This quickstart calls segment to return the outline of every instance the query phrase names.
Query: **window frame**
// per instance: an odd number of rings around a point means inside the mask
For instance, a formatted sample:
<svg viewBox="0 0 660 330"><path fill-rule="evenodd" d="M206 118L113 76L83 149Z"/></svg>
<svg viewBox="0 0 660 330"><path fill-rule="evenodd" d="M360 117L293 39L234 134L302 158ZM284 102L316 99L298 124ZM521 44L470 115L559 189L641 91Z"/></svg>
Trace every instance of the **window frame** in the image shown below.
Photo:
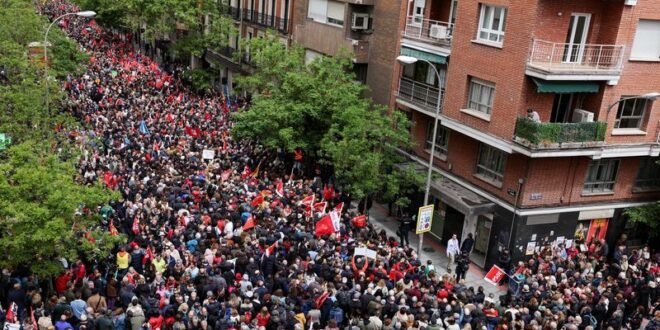
<svg viewBox="0 0 660 330"><path fill-rule="evenodd" d="M483 3L481 3L480 13L477 32L476 36L476 40L483 42L501 45L503 44L505 36L505 32L507 11L507 7L499 6ZM498 27L494 29L493 25L495 22L495 14L498 8L500 11ZM490 39L494 35L496 40ZM487 18L489 22L485 22ZM481 36L485 33L485 37Z"/></svg>
<svg viewBox="0 0 660 330"><path fill-rule="evenodd" d="M637 174L635 178L635 182L633 187L633 191L638 192L656 191L660 191L660 176L657 174L660 173L660 164L658 164L660 157L645 157L641 159Z"/></svg>
<svg viewBox="0 0 660 330"><path fill-rule="evenodd" d="M582 193L586 195L593 194L610 194L614 192L619 169L620 167L620 159L600 159L590 161L587 167L583 186ZM603 176L608 175L608 178Z"/></svg>
<svg viewBox="0 0 660 330"><path fill-rule="evenodd" d="M484 143L480 143L475 169L474 175L481 179L499 187L502 187L503 179L505 174L508 155L503 151ZM493 169L493 165L495 165Z"/></svg>
<svg viewBox="0 0 660 330"><path fill-rule="evenodd" d="M438 119L438 128L436 136L435 151L434 157L445 160L448 152L449 136L449 130L445 127L441 125ZM424 144L424 150L430 154L431 150L433 130L434 120L430 120L427 125Z"/></svg>
<svg viewBox="0 0 660 330"><path fill-rule="evenodd" d="M644 130L646 125L646 115L650 106L648 105L651 103L649 99L641 98L636 98L629 96L622 96L619 102L614 125L614 129L637 129ZM637 126L629 126L621 127L621 122L622 120L626 121L637 120ZM632 108L628 110L632 113L625 115L626 106L629 102L633 102ZM635 111L639 110L637 108L638 102L642 102L643 105L641 110L641 114L635 115Z"/></svg>
<svg viewBox="0 0 660 330"><path fill-rule="evenodd" d="M496 85L494 83L476 78L471 77L469 83L468 97L467 104L467 109L469 109L490 116L492 113L493 108L496 89ZM483 104L481 98L483 95L483 91L484 87L490 89L489 102L491 104ZM477 101L473 100L473 94L475 90L475 84L479 87L478 97ZM483 108L487 111L482 111Z"/></svg>

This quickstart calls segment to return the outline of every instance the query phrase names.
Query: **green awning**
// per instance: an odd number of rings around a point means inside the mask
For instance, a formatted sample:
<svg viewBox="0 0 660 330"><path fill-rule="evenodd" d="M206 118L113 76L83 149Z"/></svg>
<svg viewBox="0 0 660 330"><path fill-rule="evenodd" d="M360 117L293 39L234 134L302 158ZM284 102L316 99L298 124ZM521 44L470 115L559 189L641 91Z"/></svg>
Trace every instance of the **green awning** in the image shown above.
<svg viewBox="0 0 660 330"><path fill-rule="evenodd" d="M447 64L447 58L441 55L430 53L408 47L402 46L401 49L400 55L403 55L413 57L420 59L427 60L434 63L443 64Z"/></svg>
<svg viewBox="0 0 660 330"><path fill-rule="evenodd" d="M598 83L581 81L550 81L534 78L532 78L537 87L537 92L542 93L599 93L599 87Z"/></svg>

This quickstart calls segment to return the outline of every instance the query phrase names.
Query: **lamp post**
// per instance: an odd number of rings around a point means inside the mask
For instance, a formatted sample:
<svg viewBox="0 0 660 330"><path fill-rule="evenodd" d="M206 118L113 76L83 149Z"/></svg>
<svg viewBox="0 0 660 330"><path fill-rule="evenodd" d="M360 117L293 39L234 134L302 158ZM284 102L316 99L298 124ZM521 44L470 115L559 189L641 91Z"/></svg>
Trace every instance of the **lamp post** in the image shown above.
<svg viewBox="0 0 660 330"><path fill-rule="evenodd" d="M45 34L43 46L44 50L44 75L46 90L46 107L47 113L50 117L49 104L49 96L48 73L48 57L47 53L48 35L50 30L55 23L66 16L70 16L75 15L81 17L92 17L97 14L93 11L82 11L78 12L67 13L63 14L54 19L48 27Z"/></svg>
<svg viewBox="0 0 660 330"><path fill-rule="evenodd" d="M431 147L426 180L424 200L424 205L428 205L429 201L430 189L431 183L433 162L435 155L436 139L437 135L438 119L440 112L441 99L440 95L441 91L438 88L438 99L436 105ZM439 83L441 79L440 75L434 64L427 60L402 55L397 57L397 61L404 65L415 64L418 60L427 63L433 70ZM418 255L421 259L422 248L423 244L424 233L419 233Z"/></svg>
<svg viewBox="0 0 660 330"><path fill-rule="evenodd" d="M616 105L623 101L629 100L632 99L643 99L650 100L652 101L657 99L660 98L660 92L652 92L644 94L635 96L626 97L622 98L615 102L610 105L607 110L607 114L609 114L612 108Z"/></svg>

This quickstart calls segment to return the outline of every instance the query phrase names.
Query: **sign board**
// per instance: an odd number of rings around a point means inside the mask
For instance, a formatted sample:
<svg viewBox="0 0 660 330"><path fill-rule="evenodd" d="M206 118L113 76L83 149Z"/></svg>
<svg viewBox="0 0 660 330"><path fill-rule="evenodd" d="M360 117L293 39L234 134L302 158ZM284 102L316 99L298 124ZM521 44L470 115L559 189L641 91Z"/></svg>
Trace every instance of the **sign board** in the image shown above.
<svg viewBox="0 0 660 330"><path fill-rule="evenodd" d="M354 253L355 256L365 256L372 259L376 259L377 252L374 250L373 250L366 248L355 248Z"/></svg>
<svg viewBox="0 0 660 330"><path fill-rule="evenodd" d="M495 265L493 265L484 278L485 281L490 283L494 285L498 285L505 276L506 278L506 272L499 267Z"/></svg>
<svg viewBox="0 0 660 330"><path fill-rule="evenodd" d="M16 323L13 323L5 322L3 328L3 330L18 330L21 328L20 324Z"/></svg>
<svg viewBox="0 0 660 330"><path fill-rule="evenodd" d="M431 230L431 226L433 218L433 214L434 206L433 204L429 205L423 206L419 208L416 227L416 234L419 234L427 232Z"/></svg>
<svg viewBox="0 0 660 330"><path fill-rule="evenodd" d="M202 153L202 159L206 160L210 160L215 158L215 151L210 149L204 149Z"/></svg>

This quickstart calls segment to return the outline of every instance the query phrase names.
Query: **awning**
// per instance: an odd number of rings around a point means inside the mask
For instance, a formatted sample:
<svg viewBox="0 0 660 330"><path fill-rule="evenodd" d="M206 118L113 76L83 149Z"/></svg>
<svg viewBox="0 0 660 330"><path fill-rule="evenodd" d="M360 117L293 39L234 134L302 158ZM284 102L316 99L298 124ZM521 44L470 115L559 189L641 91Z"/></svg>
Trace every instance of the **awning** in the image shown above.
<svg viewBox="0 0 660 330"><path fill-rule="evenodd" d="M531 78L537 86L537 92L542 93L599 93L599 87L598 83L581 81L549 81L536 78Z"/></svg>
<svg viewBox="0 0 660 330"><path fill-rule="evenodd" d="M495 204L489 200L483 198L475 193L455 182L445 177L441 177L431 182L431 193L440 199L444 203L448 205L467 216L478 215L492 213L495 208ZM395 166L405 169L411 166L418 172L426 174L426 168L418 163L402 163Z"/></svg>
<svg viewBox="0 0 660 330"><path fill-rule="evenodd" d="M446 64L448 59L444 56L426 52L412 48L402 46L401 49L400 55L403 55L425 60L435 63L442 64Z"/></svg>

